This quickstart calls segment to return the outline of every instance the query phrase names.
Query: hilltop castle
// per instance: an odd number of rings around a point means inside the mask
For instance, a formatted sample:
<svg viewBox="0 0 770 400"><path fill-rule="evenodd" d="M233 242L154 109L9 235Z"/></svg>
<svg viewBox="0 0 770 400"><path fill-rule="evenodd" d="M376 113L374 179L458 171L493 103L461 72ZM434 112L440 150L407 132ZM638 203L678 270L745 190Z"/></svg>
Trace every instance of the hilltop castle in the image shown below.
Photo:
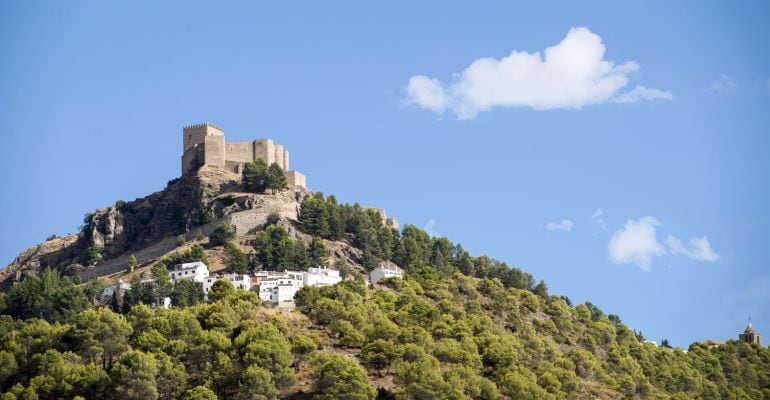
<svg viewBox="0 0 770 400"><path fill-rule="evenodd" d="M292 189L301 188L306 189L306 176L298 171L289 171L289 153L282 145L276 144L270 139L261 139L250 142L227 142L222 129L211 124L206 123L183 127L182 175L185 175L204 165L212 165L224 168L232 172L240 174L245 164L262 158L268 165L275 163L282 167L287 181L287 186Z"/></svg>

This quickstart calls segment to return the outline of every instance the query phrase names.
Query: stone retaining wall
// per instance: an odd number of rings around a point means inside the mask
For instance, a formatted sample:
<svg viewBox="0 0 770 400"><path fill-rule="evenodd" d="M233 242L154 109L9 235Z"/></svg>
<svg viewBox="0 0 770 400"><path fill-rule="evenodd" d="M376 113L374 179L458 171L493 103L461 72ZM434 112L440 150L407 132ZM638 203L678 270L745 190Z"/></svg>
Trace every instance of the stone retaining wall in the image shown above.
<svg viewBox="0 0 770 400"><path fill-rule="evenodd" d="M233 213L212 222L190 230L186 235L188 240L210 235L222 221L233 226L237 235L245 235L264 225L270 213L276 213L284 218L298 220L298 212L296 203L279 203L260 208ZM128 266L128 260L132 254L137 258L138 263L142 264L157 260L162 256L178 247L177 237L168 237L153 245L134 252L130 252L99 264L92 268L78 274L82 281L86 281L92 278L103 276L126 270Z"/></svg>

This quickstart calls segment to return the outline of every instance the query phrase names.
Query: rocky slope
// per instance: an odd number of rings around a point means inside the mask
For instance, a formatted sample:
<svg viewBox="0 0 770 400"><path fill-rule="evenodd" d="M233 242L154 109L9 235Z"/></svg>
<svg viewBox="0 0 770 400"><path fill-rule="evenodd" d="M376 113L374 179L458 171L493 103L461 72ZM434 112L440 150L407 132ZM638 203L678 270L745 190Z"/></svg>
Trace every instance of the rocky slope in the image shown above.
<svg viewBox="0 0 770 400"><path fill-rule="evenodd" d="M140 262L147 262L156 259L176 247L176 239L179 235L204 236L221 220L234 224L243 234L263 223L269 213L276 213L287 219L296 220L300 200L309 193L303 191L285 190L275 194L257 194L244 192L240 176L220 168L204 166L198 172L170 181L163 190L129 202L118 201L112 206L98 209L85 217L82 231L62 238L53 238L22 253L10 264L0 272L0 287L5 287L27 273L37 273L50 266L67 275L76 275L86 273L87 277L101 275L100 268L109 273L111 267L117 268L133 254L140 258Z"/></svg>

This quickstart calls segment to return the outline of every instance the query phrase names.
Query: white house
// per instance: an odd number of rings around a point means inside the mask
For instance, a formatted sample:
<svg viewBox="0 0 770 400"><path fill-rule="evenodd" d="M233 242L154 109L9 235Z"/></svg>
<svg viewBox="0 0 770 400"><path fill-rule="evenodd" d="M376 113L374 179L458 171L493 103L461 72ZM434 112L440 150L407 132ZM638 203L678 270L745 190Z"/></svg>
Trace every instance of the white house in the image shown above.
<svg viewBox="0 0 770 400"><path fill-rule="evenodd" d="M246 274L238 274L228 273L221 275L215 274L208 277L204 279L203 284L203 289L205 294L207 294L215 282L220 279L224 279L230 281L236 289L250 290L251 286L251 277Z"/></svg>
<svg viewBox="0 0 770 400"><path fill-rule="evenodd" d="M199 261L194 262L184 263L176 266L170 273L173 282L176 283L182 280L190 280L202 283L209 277L209 271L207 265Z"/></svg>
<svg viewBox="0 0 770 400"><path fill-rule="evenodd" d="M385 265L383 264L370 272L370 280L372 284L376 284L383 279L392 277L403 278L404 272L402 269L394 265Z"/></svg>
<svg viewBox="0 0 770 400"><path fill-rule="evenodd" d="M268 271L261 271L256 274L256 279L258 283L258 293L261 300L268 301L281 307L293 307L293 300L294 296L299 289L304 286L303 273L295 271L272 272Z"/></svg>
<svg viewBox="0 0 770 400"><path fill-rule="evenodd" d="M131 289L131 284L125 283L121 280L119 280L118 283L105 287L101 295L102 299L111 299L113 295L117 292L126 293L124 292Z"/></svg>
<svg viewBox="0 0 770 400"><path fill-rule="evenodd" d="M313 286L329 286L340 282L341 280L340 274L338 270L331 269L323 267L310 267L307 272L303 272L303 284Z"/></svg>
<svg viewBox="0 0 770 400"><path fill-rule="evenodd" d="M253 283L258 287L257 291L261 300L270 302L280 307L285 307L289 308L294 307L294 295L304 286L326 286L333 285L341 281L339 271L322 267L310 268L307 271L285 271L281 272L265 271L261 271L254 274Z"/></svg>

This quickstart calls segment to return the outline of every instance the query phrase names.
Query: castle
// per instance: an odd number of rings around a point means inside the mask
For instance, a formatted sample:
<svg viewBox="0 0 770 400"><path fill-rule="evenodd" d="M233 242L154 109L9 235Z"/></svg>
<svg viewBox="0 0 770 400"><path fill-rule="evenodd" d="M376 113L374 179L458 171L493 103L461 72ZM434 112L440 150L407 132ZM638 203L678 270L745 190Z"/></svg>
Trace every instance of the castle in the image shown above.
<svg viewBox="0 0 770 400"><path fill-rule="evenodd" d="M290 189L307 188L305 175L297 171L289 171L289 153L282 145L276 144L270 139L261 139L250 142L226 142L223 129L208 123L183 127L183 134L182 176L191 172L204 165L219 166L237 174L241 173L245 164L262 158L268 165L275 163L283 168L287 184Z"/></svg>

